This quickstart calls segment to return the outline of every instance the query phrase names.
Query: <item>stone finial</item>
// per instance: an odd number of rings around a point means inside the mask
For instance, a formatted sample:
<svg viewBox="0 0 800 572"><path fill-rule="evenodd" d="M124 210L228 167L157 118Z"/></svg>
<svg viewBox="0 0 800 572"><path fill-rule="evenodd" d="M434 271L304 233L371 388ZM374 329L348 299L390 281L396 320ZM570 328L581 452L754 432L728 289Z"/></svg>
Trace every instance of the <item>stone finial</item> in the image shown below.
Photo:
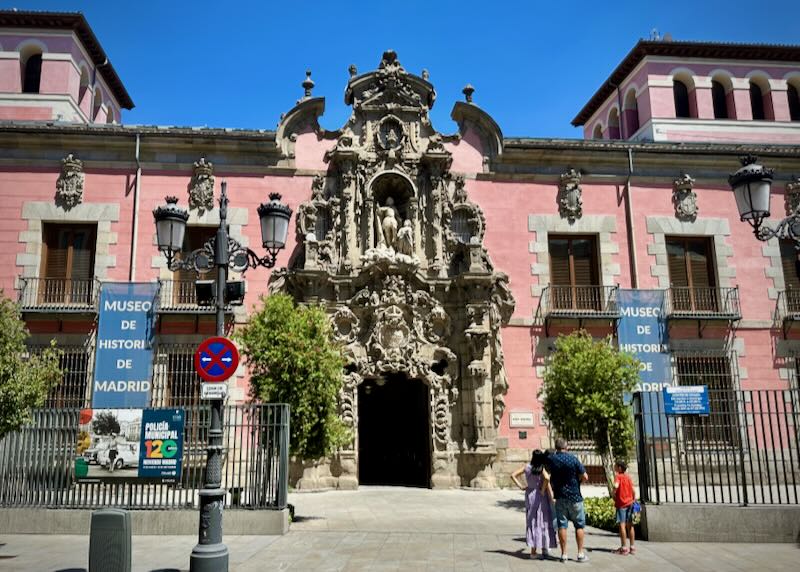
<svg viewBox="0 0 800 572"><path fill-rule="evenodd" d="M202 157L193 164L193 173L188 187L189 203L189 208L197 210L200 215L207 211L213 210L214 204L214 198L213 193L215 180L213 174L213 164L205 159L205 157Z"/></svg>
<svg viewBox="0 0 800 572"><path fill-rule="evenodd" d="M357 67L355 64L350 64L349 68L348 66L348 71L351 78L356 76L358 72Z"/></svg>
<svg viewBox="0 0 800 572"><path fill-rule="evenodd" d="M558 204L560 215L571 223L582 216L582 189L580 185L582 176L579 170L569 168L566 172L561 175L559 181Z"/></svg>
<svg viewBox="0 0 800 572"><path fill-rule="evenodd" d="M699 209L697 203L697 196L693 189L695 181L690 175L684 173L673 181L673 190L672 199L675 210L675 215L679 220L693 222L697 217Z"/></svg>
<svg viewBox="0 0 800 572"><path fill-rule="evenodd" d="M472 103L473 101L473 93L475 92L475 88L470 84L468 84L462 89L462 93L464 94L466 102L468 103Z"/></svg>
<svg viewBox="0 0 800 572"><path fill-rule="evenodd" d="M430 81L429 80L430 75L428 70L427 69L423 69L421 75L422 79L426 81Z"/></svg>
<svg viewBox="0 0 800 572"><path fill-rule="evenodd" d="M785 185L785 206L787 215L790 215L800 211L800 176L793 176L792 180Z"/></svg>
<svg viewBox="0 0 800 572"><path fill-rule="evenodd" d="M301 84L304 90L304 99L309 99L312 95L312 91L315 85L314 81L311 78L311 70L306 70L306 76L305 80Z"/></svg>
<svg viewBox="0 0 800 572"><path fill-rule="evenodd" d="M71 153L66 155L62 161L61 172L56 183L56 204L68 210L81 203L84 187L85 176L83 170L83 163Z"/></svg>

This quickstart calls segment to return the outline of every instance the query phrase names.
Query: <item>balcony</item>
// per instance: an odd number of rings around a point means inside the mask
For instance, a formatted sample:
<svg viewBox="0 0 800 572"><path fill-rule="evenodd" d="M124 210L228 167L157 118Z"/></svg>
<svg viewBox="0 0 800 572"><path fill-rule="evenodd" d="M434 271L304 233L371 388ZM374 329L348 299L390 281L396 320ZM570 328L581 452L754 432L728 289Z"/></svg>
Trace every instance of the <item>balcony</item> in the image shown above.
<svg viewBox="0 0 800 572"><path fill-rule="evenodd" d="M58 278L19 278L18 301L22 312L90 313L95 313L97 309L97 301L99 290L99 282L95 279L82 280Z"/></svg>
<svg viewBox="0 0 800 572"><path fill-rule="evenodd" d="M215 313L216 309L216 303L215 299L211 299L208 304L199 304L195 287L195 280L175 280L167 279L165 280L160 280L159 309L159 313L167 313L178 314L182 313L197 314ZM231 312L230 307L226 305L226 312Z"/></svg>
<svg viewBox="0 0 800 572"><path fill-rule="evenodd" d="M779 291L774 317L775 327L781 327L785 339L794 324L800 324L800 290L789 289L791 290Z"/></svg>
<svg viewBox="0 0 800 572"><path fill-rule="evenodd" d="M618 286L548 286L543 290L537 311L537 322L544 324L546 333L549 337L549 327L555 320L564 321L578 321L578 326L582 328L584 321L591 321L614 322L620 318L617 303L617 296Z"/></svg>
<svg viewBox="0 0 800 572"><path fill-rule="evenodd" d="M667 290L667 309L666 314L669 319L711 321L736 321L741 319L741 314L738 287L727 288L713 287L673 287Z"/></svg>

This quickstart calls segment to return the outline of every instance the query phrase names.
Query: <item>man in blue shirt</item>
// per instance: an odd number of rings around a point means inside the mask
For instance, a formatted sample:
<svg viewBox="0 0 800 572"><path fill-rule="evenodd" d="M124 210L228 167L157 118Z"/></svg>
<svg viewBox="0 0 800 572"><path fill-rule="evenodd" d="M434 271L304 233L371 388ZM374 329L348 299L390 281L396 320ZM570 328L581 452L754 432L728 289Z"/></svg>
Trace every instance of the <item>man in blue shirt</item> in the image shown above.
<svg viewBox="0 0 800 572"><path fill-rule="evenodd" d="M555 500L555 514L557 522L559 540L561 548L561 562L567 562L567 530L569 522L573 523L575 530L578 554L577 562L585 562L589 560L584 553L584 538L585 516L584 506L580 488L580 483L588 480L588 476L584 467L577 457L567 452L567 443L562 437L555 440L556 452L549 457L547 468L550 472L551 484Z"/></svg>

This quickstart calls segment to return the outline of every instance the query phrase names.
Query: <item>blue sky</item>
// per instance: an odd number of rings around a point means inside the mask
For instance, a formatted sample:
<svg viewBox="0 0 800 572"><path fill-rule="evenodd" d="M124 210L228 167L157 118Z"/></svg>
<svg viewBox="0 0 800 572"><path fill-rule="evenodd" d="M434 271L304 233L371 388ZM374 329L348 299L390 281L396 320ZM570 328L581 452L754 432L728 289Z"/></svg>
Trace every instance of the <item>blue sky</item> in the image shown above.
<svg viewBox="0 0 800 572"><path fill-rule="evenodd" d="M439 96L431 114L435 127L446 134L456 129L448 114L466 82L476 87L474 101L495 118L506 136L547 137L581 137L581 132L569 124L573 117L639 39L648 36L653 28L678 40L698 40L779 43L799 43L800 0L745 2L741 1L671 0L630 2L452 1L418 1L328 2L295 0L291 2L247 1L114 0L82 1L2 1L3 8L84 12L137 106L123 115L124 123L272 129L302 94L301 82L308 67L316 84L313 95L326 97L326 112L321 121L324 128L338 129L350 114L342 99L350 64L356 64L360 73L375 69L385 48L395 49L404 68L416 74L427 68Z"/></svg>

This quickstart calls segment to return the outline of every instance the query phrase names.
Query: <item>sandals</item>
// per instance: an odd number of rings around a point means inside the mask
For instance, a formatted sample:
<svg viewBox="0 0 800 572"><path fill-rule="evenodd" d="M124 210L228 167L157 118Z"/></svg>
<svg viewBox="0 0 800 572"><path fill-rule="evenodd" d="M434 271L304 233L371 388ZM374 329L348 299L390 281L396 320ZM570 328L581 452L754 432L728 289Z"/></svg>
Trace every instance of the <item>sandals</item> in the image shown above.
<svg viewBox="0 0 800 572"><path fill-rule="evenodd" d="M614 554L621 555L628 555L630 552L628 548L626 547L620 547L614 551Z"/></svg>
<svg viewBox="0 0 800 572"><path fill-rule="evenodd" d="M629 554L633 555L636 554L636 550L635 547L631 546L629 550Z"/></svg>

